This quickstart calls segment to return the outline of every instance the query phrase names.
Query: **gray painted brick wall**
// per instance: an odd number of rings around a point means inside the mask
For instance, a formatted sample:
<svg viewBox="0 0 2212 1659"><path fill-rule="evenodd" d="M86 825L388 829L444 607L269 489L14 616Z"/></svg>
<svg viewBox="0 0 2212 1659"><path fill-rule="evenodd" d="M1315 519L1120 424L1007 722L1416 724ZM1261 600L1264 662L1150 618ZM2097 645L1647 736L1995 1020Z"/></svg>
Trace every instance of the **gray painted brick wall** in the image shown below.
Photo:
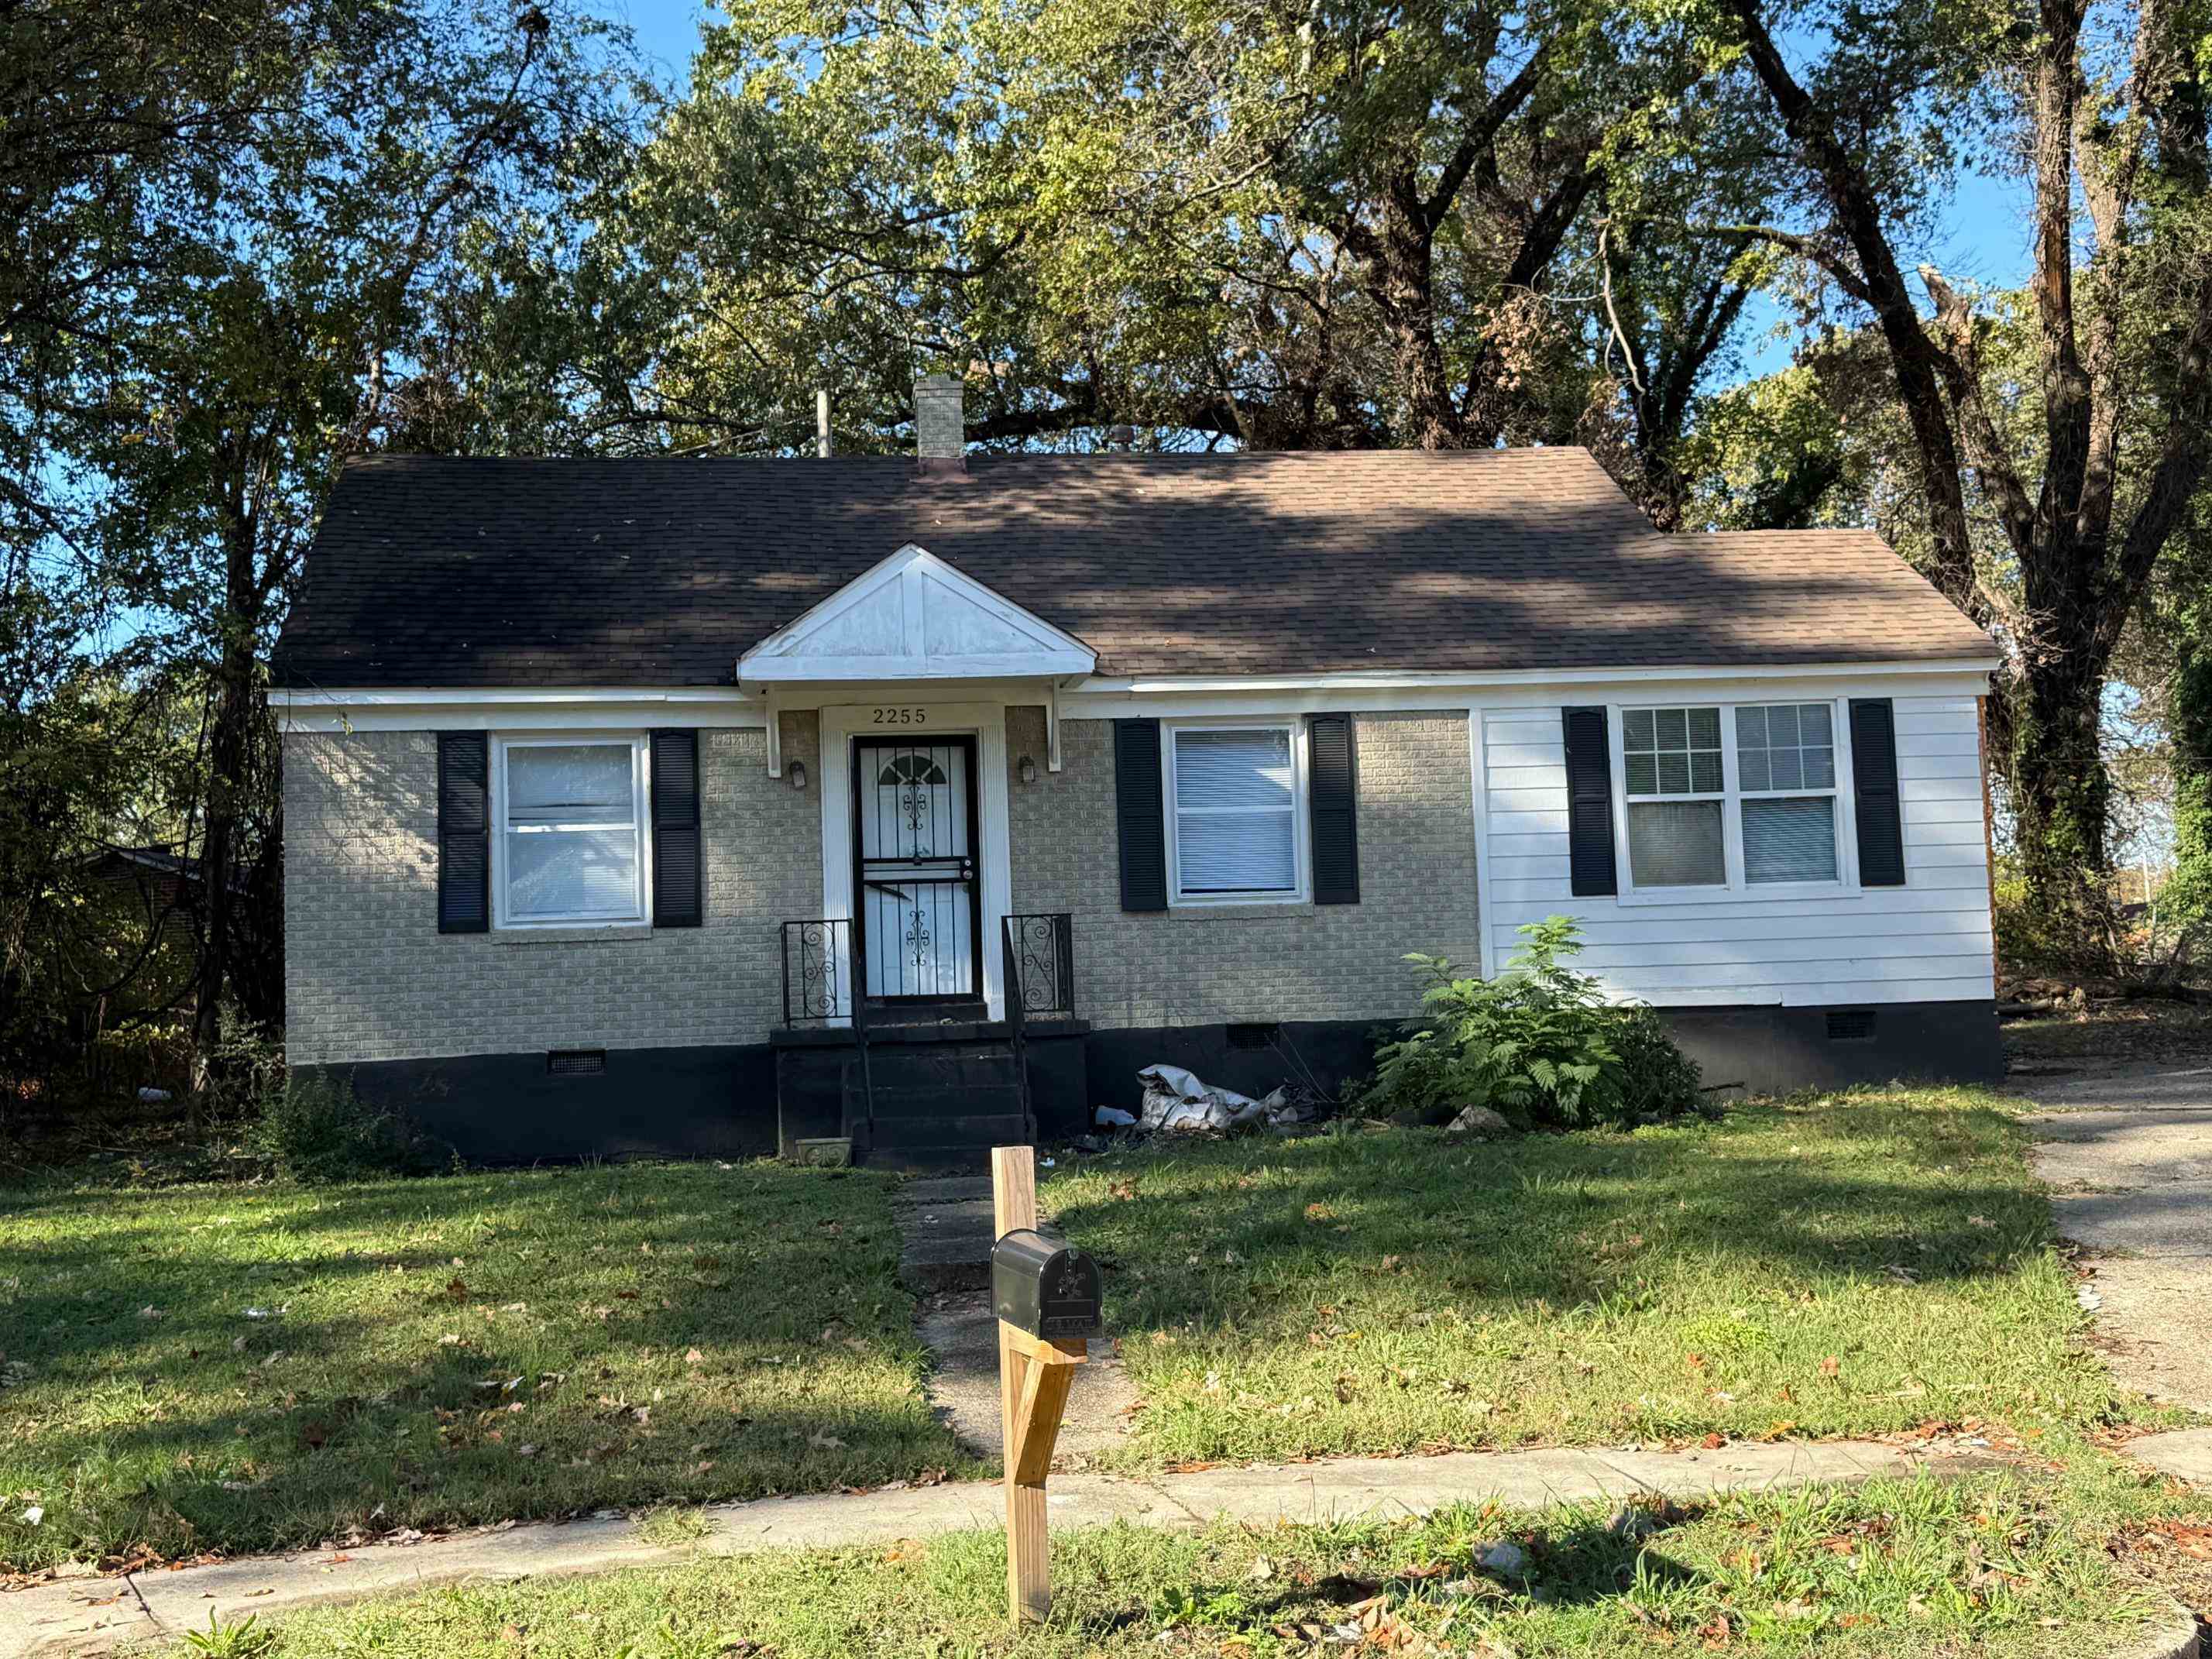
<svg viewBox="0 0 2212 1659"><path fill-rule="evenodd" d="M638 1048L761 1043L781 1017L779 923L820 914L819 793L767 778L763 732L712 728L701 732L708 902L704 927L635 933L439 935L435 926L435 734L289 735L285 740L288 1047L297 1064L337 1063L586 1047ZM1009 781L1015 909L1073 912L1079 1012L1101 1028L1276 1020L1392 1019L1411 1011L1416 988L1400 957L1417 949L1474 962L1479 936L1467 726L1458 713L1358 716L1361 904L1240 906L1132 916L1120 912L1110 722L1063 722L1064 770L1046 771L1042 710L1017 708L1008 712L1009 769L1030 754L1041 766L1036 784ZM784 714L785 752L820 778L817 722L811 714Z"/></svg>
<svg viewBox="0 0 2212 1659"><path fill-rule="evenodd" d="M1063 771L1044 771L1043 710L1018 708L1008 711L1009 764L1026 753L1039 758L1037 782L1009 786L1014 909L1073 912L1078 1012L1103 1029L1282 1020L1389 1019L1412 1012L1418 989L1401 956L1417 950L1474 964L1480 949L1470 753L1466 717L1458 712L1358 714L1360 904L1231 906L1134 915L1121 912L1111 722L1062 721Z"/></svg>
<svg viewBox="0 0 2212 1659"><path fill-rule="evenodd" d="M779 923L821 913L819 794L766 776L763 731L710 728L700 732L708 898L704 927L626 933L440 935L436 928L435 733L289 734L284 740L288 1054L301 1064L422 1058L576 1047L633 1048L759 1043L781 1018ZM784 714L784 752L819 778L817 720L811 713Z"/></svg>

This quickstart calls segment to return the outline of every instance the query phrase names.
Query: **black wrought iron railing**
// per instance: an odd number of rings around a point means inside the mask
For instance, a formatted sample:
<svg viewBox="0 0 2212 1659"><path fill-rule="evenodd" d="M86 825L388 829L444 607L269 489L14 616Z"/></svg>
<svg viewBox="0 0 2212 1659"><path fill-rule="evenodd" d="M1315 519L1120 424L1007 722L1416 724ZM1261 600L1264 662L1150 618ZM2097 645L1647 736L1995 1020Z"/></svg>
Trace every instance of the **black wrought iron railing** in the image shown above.
<svg viewBox="0 0 2212 1659"><path fill-rule="evenodd" d="M1067 913L1006 915L1002 925L1002 975L1007 1024L1025 1132L1035 1138L1036 1121L1027 1068L1026 1027L1030 1019L1039 1015L1073 1012L1072 920Z"/></svg>
<svg viewBox="0 0 2212 1659"><path fill-rule="evenodd" d="M826 1025L839 1018L848 1019L858 1048L863 1115L872 1135L873 1094L866 995L860 994L866 982L853 923L848 919L817 919L785 922L781 928L785 1026Z"/></svg>
<svg viewBox="0 0 2212 1659"><path fill-rule="evenodd" d="M854 987L858 984L851 921L844 918L787 921L781 925L784 1023L787 1027L825 1024L854 1012Z"/></svg>
<svg viewBox="0 0 2212 1659"><path fill-rule="evenodd" d="M1006 998L1010 1017L1072 1014L1074 1009L1073 961L1071 915L1066 913L1010 915L1005 918Z"/></svg>

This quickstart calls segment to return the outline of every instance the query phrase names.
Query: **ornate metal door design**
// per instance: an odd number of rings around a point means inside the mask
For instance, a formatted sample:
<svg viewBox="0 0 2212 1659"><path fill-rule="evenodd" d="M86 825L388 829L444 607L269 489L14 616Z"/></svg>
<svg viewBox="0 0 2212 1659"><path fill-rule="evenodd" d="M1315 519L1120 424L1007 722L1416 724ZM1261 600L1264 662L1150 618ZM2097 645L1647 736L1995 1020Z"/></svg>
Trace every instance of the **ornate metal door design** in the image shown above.
<svg viewBox="0 0 2212 1659"><path fill-rule="evenodd" d="M966 1000L980 997L980 887L976 860L975 742L970 736L918 742L855 738L854 770L856 910L869 998L890 1001Z"/></svg>

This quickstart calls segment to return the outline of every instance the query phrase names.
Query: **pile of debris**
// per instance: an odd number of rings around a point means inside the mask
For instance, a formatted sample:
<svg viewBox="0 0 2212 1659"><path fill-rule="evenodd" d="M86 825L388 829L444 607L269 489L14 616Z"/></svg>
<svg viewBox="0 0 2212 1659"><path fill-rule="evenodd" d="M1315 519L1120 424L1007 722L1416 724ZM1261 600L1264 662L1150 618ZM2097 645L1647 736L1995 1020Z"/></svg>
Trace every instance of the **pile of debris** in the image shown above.
<svg viewBox="0 0 2212 1659"><path fill-rule="evenodd" d="M1286 1083L1259 1100L1206 1082L1185 1068L1158 1063L1137 1073L1144 1093L1137 1116L1111 1106L1097 1109L1096 1121L1103 1129L1180 1135L1221 1135L1262 1127L1283 1130L1316 1121L1323 1115L1322 1103L1309 1091Z"/></svg>

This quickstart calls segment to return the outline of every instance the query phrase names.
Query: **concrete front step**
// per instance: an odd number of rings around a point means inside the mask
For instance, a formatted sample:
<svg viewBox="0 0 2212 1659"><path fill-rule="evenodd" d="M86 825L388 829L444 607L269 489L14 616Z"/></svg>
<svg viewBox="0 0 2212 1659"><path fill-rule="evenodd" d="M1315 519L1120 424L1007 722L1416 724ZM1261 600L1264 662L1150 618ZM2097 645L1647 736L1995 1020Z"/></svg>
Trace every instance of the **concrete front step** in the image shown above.
<svg viewBox="0 0 2212 1659"><path fill-rule="evenodd" d="M1018 1111L964 1115L878 1116L872 1126L872 1154L927 1146L951 1147L977 1154L982 1161L976 1167L988 1169L989 1150L997 1146L1020 1143L1025 1121Z"/></svg>
<svg viewBox="0 0 2212 1659"><path fill-rule="evenodd" d="M876 1122L922 1119L942 1121L987 1116L1021 1115L1020 1090L1011 1079L990 1085L970 1084L956 1089L933 1085L907 1086L877 1085L865 1099L856 1098L850 1103L855 1112L865 1111L872 1102Z"/></svg>

